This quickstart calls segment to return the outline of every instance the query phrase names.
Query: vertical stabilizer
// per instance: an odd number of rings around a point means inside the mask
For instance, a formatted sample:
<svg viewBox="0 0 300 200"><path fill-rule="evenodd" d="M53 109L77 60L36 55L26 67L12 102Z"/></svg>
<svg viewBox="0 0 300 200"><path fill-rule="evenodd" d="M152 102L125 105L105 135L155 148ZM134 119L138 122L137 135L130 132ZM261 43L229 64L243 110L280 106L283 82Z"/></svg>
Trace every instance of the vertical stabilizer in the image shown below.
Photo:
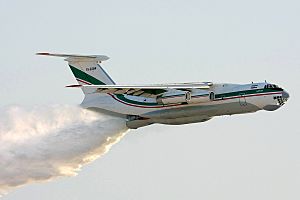
<svg viewBox="0 0 300 200"><path fill-rule="evenodd" d="M64 57L68 64L76 79L80 85L110 85L115 84L113 80L110 77L100 65L101 62L109 59L109 57L102 55L84 55L62 54L41 53L37 53L37 55L51 56L60 57ZM84 88L83 91L85 93Z"/></svg>

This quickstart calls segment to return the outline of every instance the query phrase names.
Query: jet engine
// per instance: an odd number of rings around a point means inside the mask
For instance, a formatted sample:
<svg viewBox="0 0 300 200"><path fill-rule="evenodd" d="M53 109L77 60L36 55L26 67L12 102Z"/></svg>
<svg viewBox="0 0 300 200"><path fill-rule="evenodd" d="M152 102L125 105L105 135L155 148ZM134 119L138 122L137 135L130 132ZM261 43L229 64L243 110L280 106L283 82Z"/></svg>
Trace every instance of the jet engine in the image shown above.
<svg viewBox="0 0 300 200"><path fill-rule="evenodd" d="M168 104L186 103L191 99L191 93L188 91L183 91L175 90L177 91L169 92L168 92L158 97L156 100L159 104L167 105Z"/></svg>
<svg viewBox="0 0 300 200"><path fill-rule="evenodd" d="M208 91L199 90L190 92L191 91L185 91L175 90L177 91L172 91L164 94L158 97L156 100L159 104L167 105L170 104L187 103L189 104L204 103L212 101L215 99L215 95L214 92Z"/></svg>
<svg viewBox="0 0 300 200"><path fill-rule="evenodd" d="M192 94L190 101L188 101L189 104L198 103L204 103L209 102L214 100L215 98L214 92L206 91L205 92L201 92Z"/></svg>

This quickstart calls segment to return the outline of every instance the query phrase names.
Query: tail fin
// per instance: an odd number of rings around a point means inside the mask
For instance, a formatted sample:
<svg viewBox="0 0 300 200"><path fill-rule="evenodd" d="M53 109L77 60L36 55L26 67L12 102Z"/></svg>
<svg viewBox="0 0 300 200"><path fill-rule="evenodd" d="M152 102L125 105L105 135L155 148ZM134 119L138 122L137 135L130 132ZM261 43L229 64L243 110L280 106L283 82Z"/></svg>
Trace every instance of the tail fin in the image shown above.
<svg viewBox="0 0 300 200"><path fill-rule="evenodd" d="M113 80L110 77L100 65L101 62L109 59L109 57L102 55L86 55L88 56L80 55L61 54L41 53L37 53L37 55L51 56L60 57L64 57L66 62L67 60L69 65L69 66L79 84L82 85L105 85L109 84L110 85L115 84ZM83 92L85 93L84 89Z"/></svg>

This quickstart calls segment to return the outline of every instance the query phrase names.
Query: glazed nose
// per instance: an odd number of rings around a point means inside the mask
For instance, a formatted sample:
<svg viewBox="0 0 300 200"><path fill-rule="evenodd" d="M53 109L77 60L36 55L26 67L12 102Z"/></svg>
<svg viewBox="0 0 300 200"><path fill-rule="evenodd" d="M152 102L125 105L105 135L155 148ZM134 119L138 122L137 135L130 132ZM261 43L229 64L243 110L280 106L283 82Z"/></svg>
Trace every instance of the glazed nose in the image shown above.
<svg viewBox="0 0 300 200"><path fill-rule="evenodd" d="M286 100L290 97L288 92L286 92L285 89L282 93L282 98Z"/></svg>

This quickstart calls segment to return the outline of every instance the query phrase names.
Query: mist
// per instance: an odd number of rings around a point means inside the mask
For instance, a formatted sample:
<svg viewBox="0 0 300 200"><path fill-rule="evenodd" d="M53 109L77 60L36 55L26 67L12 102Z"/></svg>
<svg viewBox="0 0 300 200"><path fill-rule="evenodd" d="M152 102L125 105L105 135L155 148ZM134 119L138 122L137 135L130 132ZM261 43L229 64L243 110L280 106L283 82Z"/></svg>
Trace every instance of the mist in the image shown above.
<svg viewBox="0 0 300 200"><path fill-rule="evenodd" d="M124 119L101 114L74 106L60 105L55 105L51 106L41 106L28 108L17 106L12 106L0 109L0 164L1 168L0 173L0 195L5 194L15 188L26 184L47 181L64 176L75 176L83 165L90 163L101 156L109 150L111 146L120 140L125 134L127 130Z"/></svg>

